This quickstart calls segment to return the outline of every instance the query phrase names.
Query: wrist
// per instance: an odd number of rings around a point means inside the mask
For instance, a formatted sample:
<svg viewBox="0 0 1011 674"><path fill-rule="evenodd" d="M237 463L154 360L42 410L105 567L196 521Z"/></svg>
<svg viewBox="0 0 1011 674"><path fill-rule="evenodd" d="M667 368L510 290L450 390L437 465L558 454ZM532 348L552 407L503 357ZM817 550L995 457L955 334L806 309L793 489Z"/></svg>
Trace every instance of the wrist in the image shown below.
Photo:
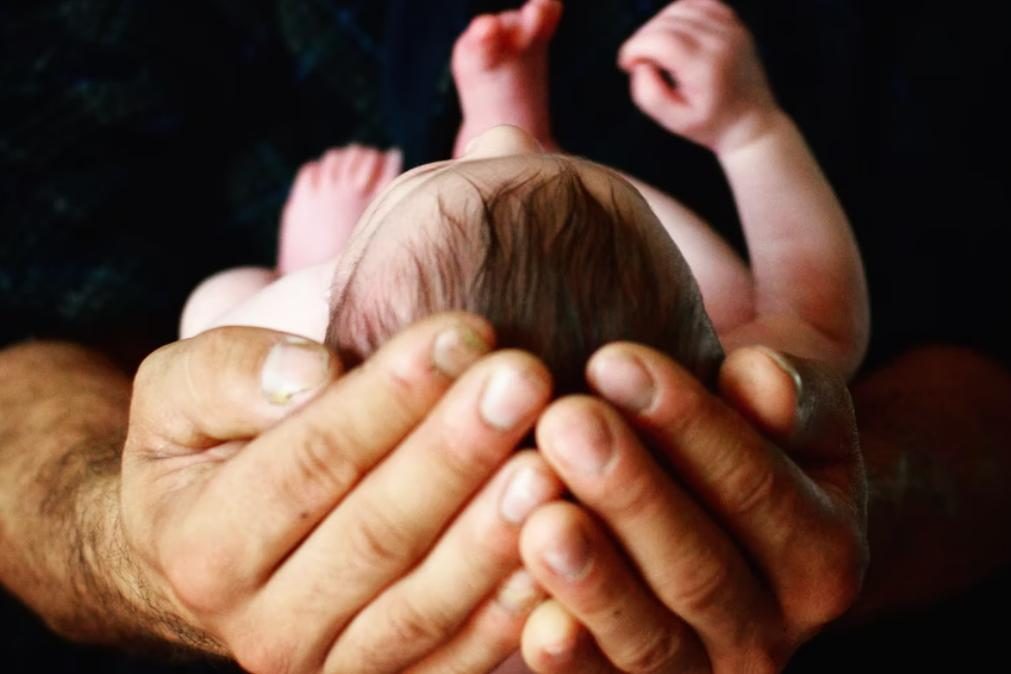
<svg viewBox="0 0 1011 674"><path fill-rule="evenodd" d="M728 124L710 147L721 161L737 153L790 131L794 126L792 121L786 113L777 106L755 108L737 116L732 123Z"/></svg>
<svg viewBox="0 0 1011 674"><path fill-rule="evenodd" d="M227 651L204 632L195 628L181 615L158 580L157 576L130 542L123 525L119 473L96 486L90 496L84 496L83 513L92 512L89 523L97 533L83 547L82 564L91 580L95 598L102 600L109 627L105 629L105 641L111 635L117 644L148 652L172 651L178 654L225 656Z"/></svg>

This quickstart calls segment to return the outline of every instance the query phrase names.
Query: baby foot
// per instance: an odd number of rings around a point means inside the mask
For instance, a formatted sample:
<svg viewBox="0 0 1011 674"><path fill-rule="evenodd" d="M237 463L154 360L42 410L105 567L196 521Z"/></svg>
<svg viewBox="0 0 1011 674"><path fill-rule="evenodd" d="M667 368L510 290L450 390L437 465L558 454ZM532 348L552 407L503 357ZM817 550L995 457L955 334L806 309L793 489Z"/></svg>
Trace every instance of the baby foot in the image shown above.
<svg viewBox="0 0 1011 674"><path fill-rule="evenodd" d="M278 270L282 275L324 262L338 256L360 217L374 196L401 172L402 154L396 150L385 152L357 145L329 150L319 160L306 163L298 173L283 211L279 247Z"/></svg>
<svg viewBox="0 0 1011 674"><path fill-rule="evenodd" d="M562 4L556 0L528 0L522 8L493 15L477 16L453 46L452 69L462 108L463 120L454 149L454 156L461 156L471 139L492 127L502 124L511 124L522 128L535 137L547 148L555 147L551 136L548 94L548 46L557 28L562 12Z"/></svg>

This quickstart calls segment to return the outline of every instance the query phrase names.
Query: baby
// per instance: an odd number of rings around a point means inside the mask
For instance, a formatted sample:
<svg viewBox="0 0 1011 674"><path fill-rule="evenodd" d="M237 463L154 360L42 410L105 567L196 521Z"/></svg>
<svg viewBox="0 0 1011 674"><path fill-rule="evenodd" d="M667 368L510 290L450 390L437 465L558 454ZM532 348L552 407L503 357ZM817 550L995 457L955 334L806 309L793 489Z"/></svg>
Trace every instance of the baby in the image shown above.
<svg viewBox="0 0 1011 674"><path fill-rule="evenodd" d="M529 0L520 10L477 17L455 45L452 66L464 115L453 158L400 174L400 155L353 146L332 151L301 169L283 214L278 269L232 269L208 279L191 295L182 318L182 338L219 325L253 325L302 335L331 345L349 365L364 358L405 325L433 312L460 308L486 316L496 327L500 345L526 349L541 357L554 372L558 393L583 389L583 366L590 354L609 340L632 340L664 350L705 381L711 381L726 349L755 343L830 363L850 377L861 362L868 336L868 305L861 261L845 215L797 129L774 101L750 38L731 10L717 0L678 0L640 29L620 50L619 65L630 74L633 100L664 127L715 151L733 190L748 246L750 268L706 224L672 198L603 166L561 153L551 135L547 99L547 48L562 15L556 0Z"/></svg>

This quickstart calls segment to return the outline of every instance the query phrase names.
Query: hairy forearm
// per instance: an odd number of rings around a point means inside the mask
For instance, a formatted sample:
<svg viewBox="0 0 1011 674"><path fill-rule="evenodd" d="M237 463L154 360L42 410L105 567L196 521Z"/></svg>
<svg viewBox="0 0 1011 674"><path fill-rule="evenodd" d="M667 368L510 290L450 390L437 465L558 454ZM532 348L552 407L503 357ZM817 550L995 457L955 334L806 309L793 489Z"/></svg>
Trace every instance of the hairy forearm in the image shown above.
<svg viewBox="0 0 1011 674"><path fill-rule="evenodd" d="M870 536L872 561L863 596L852 616L859 621L882 613L926 604L969 587L1011 560L1011 490L1006 489L1011 471L1011 376L1001 365L965 349L936 347L917 350L854 384L853 391L871 485Z"/></svg>
<svg viewBox="0 0 1011 674"><path fill-rule="evenodd" d="M51 343L30 343L0 351L0 507L0 582L43 618L55 631L69 638L90 642L146 645L173 636L172 618L161 613L133 567L119 533L118 492L121 448L126 429L131 381L99 355L71 345Z"/></svg>

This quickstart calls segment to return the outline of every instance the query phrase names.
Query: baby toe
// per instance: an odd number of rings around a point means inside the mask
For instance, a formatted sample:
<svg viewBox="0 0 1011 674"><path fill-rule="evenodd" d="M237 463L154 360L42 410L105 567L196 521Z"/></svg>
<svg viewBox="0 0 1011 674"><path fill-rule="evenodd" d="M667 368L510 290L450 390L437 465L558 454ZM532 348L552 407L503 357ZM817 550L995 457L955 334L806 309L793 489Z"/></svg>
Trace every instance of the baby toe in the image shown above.
<svg viewBox="0 0 1011 674"><path fill-rule="evenodd" d="M454 48L453 63L454 69L459 72L475 69L484 69L492 67L500 61L506 46L505 41L506 35L501 16L491 15L480 15L472 20L471 24L458 40Z"/></svg>
<svg viewBox="0 0 1011 674"><path fill-rule="evenodd" d="M526 46L535 43L541 43L550 41L556 31L561 18L563 7L561 3L556 0L530 0L521 10L520 19L523 29Z"/></svg>

